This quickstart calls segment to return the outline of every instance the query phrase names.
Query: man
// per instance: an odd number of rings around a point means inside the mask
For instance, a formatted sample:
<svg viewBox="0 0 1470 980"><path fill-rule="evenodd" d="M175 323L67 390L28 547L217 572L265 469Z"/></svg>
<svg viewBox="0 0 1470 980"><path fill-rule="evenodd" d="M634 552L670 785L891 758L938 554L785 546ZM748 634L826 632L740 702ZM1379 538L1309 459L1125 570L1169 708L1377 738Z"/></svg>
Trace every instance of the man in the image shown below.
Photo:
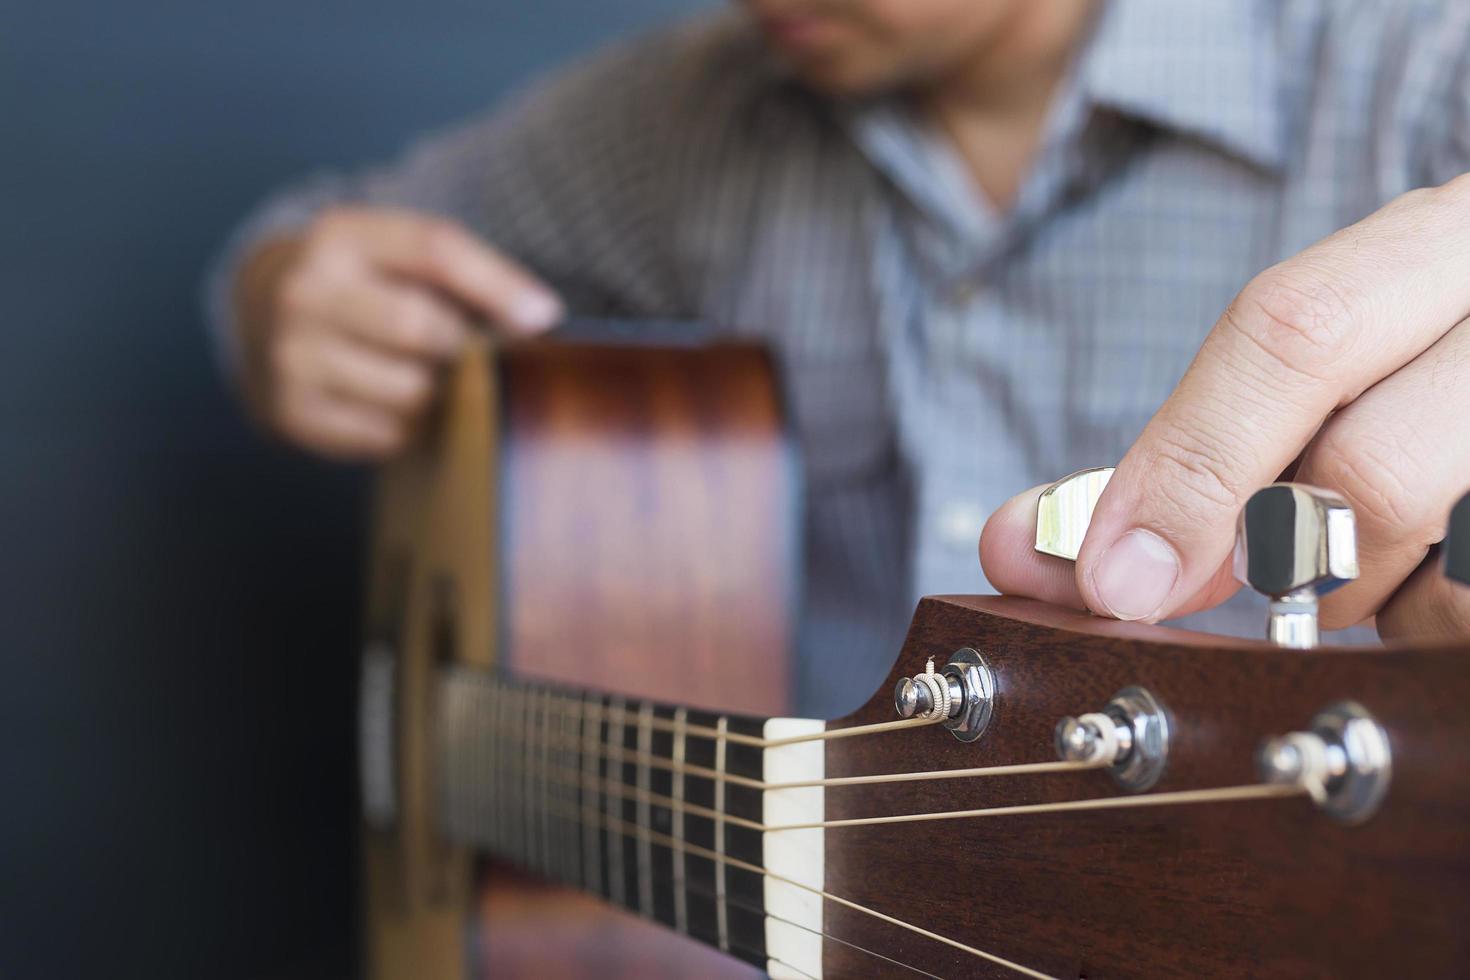
<svg viewBox="0 0 1470 980"><path fill-rule="evenodd" d="M1427 560L1453 500L1470 486L1470 180L1470 4L1443 0L1192 0L749 0L744 11L623 45L534 88L508 108L426 143L398 165L357 179L325 181L278 199L241 232L217 291L220 326L255 414L287 439L331 456L381 458L397 451L434 390L436 365L455 354L477 318L503 333L538 333L570 312L696 318L768 338L782 358L809 471L805 696L814 711L846 707L886 670L915 594L982 589L973 567L976 536L989 585L1126 619L1154 621L1208 610L1194 624L1256 634L1262 617L1235 599L1228 564L1235 518L1246 497L1284 472L1341 492L1358 511L1363 577L1323 603L1326 627L1375 622L1382 636L1466 633L1470 603L1443 585ZM1121 460L1075 568L1030 549L1034 489L1005 502L1018 488ZM817 683L839 657L854 680L837 693Z"/></svg>

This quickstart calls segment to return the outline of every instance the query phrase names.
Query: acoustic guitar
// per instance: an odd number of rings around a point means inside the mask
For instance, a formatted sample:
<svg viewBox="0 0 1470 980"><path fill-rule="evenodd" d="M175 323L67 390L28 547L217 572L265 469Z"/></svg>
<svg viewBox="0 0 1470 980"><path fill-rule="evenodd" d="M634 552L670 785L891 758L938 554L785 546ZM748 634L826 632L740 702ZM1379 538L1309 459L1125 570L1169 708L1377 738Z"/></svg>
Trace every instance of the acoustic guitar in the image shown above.
<svg viewBox="0 0 1470 980"><path fill-rule="evenodd" d="M1463 645L1327 648L1316 645L1315 598L1357 574L1351 511L1329 493L1284 483L1261 491L1243 511L1237 573L1271 598L1267 642L1243 641L1115 622L1005 596L924 598L886 683L848 718L789 718L799 598L800 476L770 359L759 347L717 341L629 347L600 335L477 351L459 366L450 398L415 455L385 472L376 526L361 711L366 971L375 978L496 976L849 977L1457 976L1470 967L1470 650ZM1065 480L1042 495L1036 547L1072 559L1110 471L1095 469ZM1447 574L1470 582L1470 504L1461 503L1444 548ZM530 880L558 883L633 914L608 919L567 891L526 891Z"/></svg>

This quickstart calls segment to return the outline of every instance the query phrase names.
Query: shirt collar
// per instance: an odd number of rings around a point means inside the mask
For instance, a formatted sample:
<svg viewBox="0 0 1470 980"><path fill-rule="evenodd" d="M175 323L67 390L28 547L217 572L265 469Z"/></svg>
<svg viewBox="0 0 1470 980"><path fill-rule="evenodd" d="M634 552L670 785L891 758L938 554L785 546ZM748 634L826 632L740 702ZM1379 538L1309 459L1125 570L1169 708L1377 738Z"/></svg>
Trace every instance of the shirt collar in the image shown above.
<svg viewBox="0 0 1470 980"><path fill-rule="evenodd" d="M1279 169L1285 155L1278 41L1266 11L1254 0L1112 0L1102 13L1079 70L1079 88L1090 103L1160 127L1190 134L1266 169Z"/></svg>

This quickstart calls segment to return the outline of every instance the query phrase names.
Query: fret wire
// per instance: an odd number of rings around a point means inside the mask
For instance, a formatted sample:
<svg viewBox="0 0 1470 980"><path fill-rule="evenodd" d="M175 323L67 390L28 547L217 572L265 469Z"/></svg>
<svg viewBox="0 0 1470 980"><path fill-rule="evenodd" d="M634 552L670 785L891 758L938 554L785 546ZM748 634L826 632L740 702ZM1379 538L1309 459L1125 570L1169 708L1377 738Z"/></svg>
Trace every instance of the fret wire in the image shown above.
<svg viewBox="0 0 1470 980"><path fill-rule="evenodd" d="M726 845L725 836L725 780L715 782L715 814L714 834L715 850L720 859L715 867L717 896L716 905L719 947L723 951L729 951L726 876L724 858ZM725 716L720 716L716 726L716 770L723 773L726 763L726 739L728 720Z"/></svg>
<svg viewBox="0 0 1470 980"><path fill-rule="evenodd" d="M600 734L600 711L594 717L590 706L584 698L581 721L583 741L582 771L583 775L582 800L585 824L583 829L584 845L585 885L590 892L602 893L600 841L602 831L593 821L599 814L598 773L599 755L596 751Z"/></svg>
<svg viewBox="0 0 1470 980"><path fill-rule="evenodd" d="M680 932L688 934L687 874L685 855L683 849L674 849L673 854L675 897L675 927ZM672 836L677 840L683 841L685 833L683 805L684 801L684 772L679 768L674 768L672 774L672 796L678 805L671 810ZM674 726L673 759L677 766L682 766L685 756L685 727L687 723L687 709L677 708L674 714Z"/></svg>
<svg viewBox="0 0 1470 980"><path fill-rule="evenodd" d="M615 842L609 837L607 844L607 852L609 860L608 876L612 900L618 905L626 906L626 882L624 864L624 846L621 840ZM623 700L617 697L608 705L609 728L606 743L622 745L624 741ZM603 784L603 796L610 814L612 801L605 789L610 779ZM622 763L618 763L618 782L622 783ZM612 772L612 763L610 760L607 767L609 778ZM619 801L620 815L622 805Z"/></svg>
<svg viewBox="0 0 1470 980"><path fill-rule="evenodd" d="M548 765L550 748L548 736L550 731L551 691L549 688L543 691L540 720L540 732L541 750L540 754L542 811L540 820L541 848L540 866L543 874L550 878L554 876L553 869L551 839L551 829L547 802L549 780Z"/></svg>
<svg viewBox="0 0 1470 980"><path fill-rule="evenodd" d="M485 780L474 779L474 811L478 820L483 821L490 831L490 837L494 841L496 828L495 815L491 809L492 795ZM475 737L470 765L472 770L471 775L487 771L493 744L488 744L486 739ZM493 732L496 724L495 712L497 708L497 701L492 692L483 720L489 730Z"/></svg>
<svg viewBox="0 0 1470 980"><path fill-rule="evenodd" d="M557 695L548 688L545 697L545 721L543 735L542 757L543 767L543 806L547 809L543 814L543 823L546 828L544 839L546 875L551 881L563 881L564 854L560 845L563 833L559 813L560 796L566 784L558 779L554 784L551 779L551 767L564 768L561 750L560 720ZM551 802L555 802L559 805L553 810Z"/></svg>
<svg viewBox="0 0 1470 980"><path fill-rule="evenodd" d="M519 858L521 851L521 807L522 795L518 790L520 767L518 739L518 713L523 707L518 693L513 693L506 699L506 720L512 728L512 733L503 740L504 775L502 779L504 806L507 824L507 854Z"/></svg>
<svg viewBox="0 0 1470 980"><path fill-rule="evenodd" d="M520 851L518 856L525 867L531 867L531 856L535 851L534 797L531 793L531 746L524 744L516 754L516 764L520 767L516 775L516 781L519 785L520 807L516 808L516 823L520 824ZM519 691L516 699L520 702L519 715L516 719L524 738L532 717L531 703L525 691Z"/></svg>
<svg viewBox="0 0 1470 980"><path fill-rule="evenodd" d="M556 828L551 813L551 790L552 786L550 768L552 761L552 712L554 696L550 688L542 690L539 734L540 748L539 758L541 791L541 850L540 865L543 876L554 882L557 878L556 862L559 857L555 852L554 843Z"/></svg>
<svg viewBox="0 0 1470 980"><path fill-rule="evenodd" d="M554 760L553 753L554 743L559 741L559 734L553 735L556 731L555 694L548 688L543 697L542 730L541 734L542 796L543 856L542 861L545 875L554 882L560 878L558 867L561 857L556 846L560 835L555 818L551 815L550 799L553 788L550 778L550 767ZM560 782L555 787L560 790Z"/></svg>
<svg viewBox="0 0 1470 980"><path fill-rule="evenodd" d="M493 767L489 774L490 800L493 821L491 839L497 853L506 851L505 824L503 810L504 795L502 791L504 737L501 733L504 689L498 684L492 684L489 691L490 737L487 754Z"/></svg>
<svg viewBox="0 0 1470 980"><path fill-rule="evenodd" d="M650 784L650 770L646 762L639 762L636 772L636 781L640 792L637 804L637 822L645 831L637 838L639 897L640 912L646 916L653 916L651 849L648 833L651 829ZM638 757L643 758L651 757L651 741L652 731L649 723L653 716L652 703L644 702L639 708L638 747Z"/></svg>
<svg viewBox="0 0 1470 980"><path fill-rule="evenodd" d="M562 758L567 767L575 770L579 768L580 760L577 753L580 717L571 710L574 704L580 707L580 702L568 696L559 699L563 743ZM579 884L582 865L580 828L574 820L563 816L562 830L564 839L563 880L569 884ZM578 785L574 782L563 791L563 798L574 812L580 804Z"/></svg>
<svg viewBox="0 0 1470 980"><path fill-rule="evenodd" d="M535 713L533 700L528 694L522 695L523 707L520 721L526 743L519 754L521 758L521 793L524 815L524 841L521 858L526 867L534 867L534 858L536 850L535 831L535 807L533 754L535 747L532 734Z"/></svg>

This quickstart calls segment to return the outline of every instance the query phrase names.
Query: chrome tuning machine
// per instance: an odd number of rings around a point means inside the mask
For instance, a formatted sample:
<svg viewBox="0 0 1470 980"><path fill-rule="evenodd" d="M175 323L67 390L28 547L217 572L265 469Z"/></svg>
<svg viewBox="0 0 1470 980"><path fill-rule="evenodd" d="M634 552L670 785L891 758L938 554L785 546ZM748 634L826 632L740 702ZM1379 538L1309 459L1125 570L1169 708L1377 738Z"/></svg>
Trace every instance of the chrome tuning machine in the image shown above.
<svg viewBox="0 0 1470 980"><path fill-rule="evenodd" d="M1374 815L1386 794L1391 776L1391 751L1387 733L1363 707L1353 702L1338 702L1313 717L1309 729L1269 739L1258 752L1258 766L1263 782L1303 786L1319 807L1344 823L1359 823Z"/></svg>
<svg viewBox="0 0 1470 980"><path fill-rule="evenodd" d="M1292 648L1309 648L1318 645L1318 598L1358 577L1354 511L1337 494L1314 487L1290 483L1276 483L1257 492L1248 501L1240 514L1234 558L1234 571L1238 580L1270 598L1267 637L1275 645Z"/></svg>
<svg viewBox="0 0 1470 980"><path fill-rule="evenodd" d="M895 687L895 709L901 718L920 718L939 721L963 742L975 741L985 732L992 714L996 690L994 674L977 651L963 647L954 653L942 669L935 671L933 658L929 659L924 672L899 680Z"/></svg>
<svg viewBox="0 0 1470 980"><path fill-rule="evenodd" d="M1114 467L1096 467L1078 471L1049 486L1042 492L1038 501L1036 530L1034 547L1037 552L1076 561L1096 505L1114 473Z"/></svg>
<svg viewBox="0 0 1470 980"><path fill-rule="evenodd" d="M1058 755L1061 760L1106 767L1120 786L1135 792L1146 790L1156 784L1164 770L1169 749L1170 725L1167 711L1149 691L1141 687L1131 686L1118 692L1102 711L1062 719L1055 728L1055 742Z"/></svg>

